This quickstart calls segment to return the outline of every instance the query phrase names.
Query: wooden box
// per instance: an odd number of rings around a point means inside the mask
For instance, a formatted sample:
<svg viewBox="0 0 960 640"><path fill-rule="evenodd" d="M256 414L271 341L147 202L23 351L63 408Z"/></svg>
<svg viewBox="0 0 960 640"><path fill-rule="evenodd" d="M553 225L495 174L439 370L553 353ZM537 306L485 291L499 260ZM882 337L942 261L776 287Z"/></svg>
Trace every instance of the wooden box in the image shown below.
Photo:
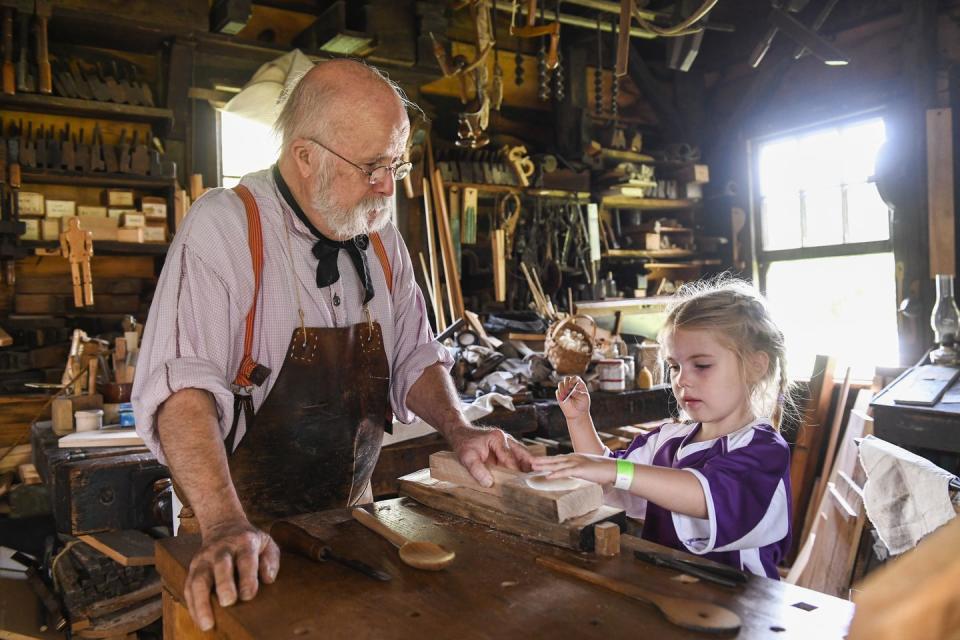
<svg viewBox="0 0 960 640"><path fill-rule="evenodd" d="M131 452L131 448L73 449L60 449L52 436L49 422L40 422L33 426L32 437L35 465L48 486L58 531L75 535L118 529L141 529L167 523L158 522L153 512L155 494L154 483L170 478L169 470L158 462L152 454L141 449Z"/></svg>

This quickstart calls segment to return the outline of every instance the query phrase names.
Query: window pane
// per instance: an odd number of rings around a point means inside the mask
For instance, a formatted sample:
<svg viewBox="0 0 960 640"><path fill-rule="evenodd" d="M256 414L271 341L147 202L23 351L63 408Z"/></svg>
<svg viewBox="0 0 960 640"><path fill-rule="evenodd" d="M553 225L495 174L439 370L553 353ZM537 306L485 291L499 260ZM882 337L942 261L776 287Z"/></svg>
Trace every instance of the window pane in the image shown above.
<svg viewBox="0 0 960 640"><path fill-rule="evenodd" d="M224 175L222 178L222 186L226 188L231 188L240 183L241 177L233 176L228 176Z"/></svg>
<svg viewBox="0 0 960 640"><path fill-rule="evenodd" d="M804 136L798 140L798 155L792 170L798 173L801 188L808 190L823 187L839 185L842 177L842 147L839 132L836 128Z"/></svg>
<svg viewBox="0 0 960 640"><path fill-rule="evenodd" d="M852 243L885 240L890 239L889 209L880 197L875 184L851 184L847 189L848 223L848 234L847 241Z"/></svg>
<svg viewBox="0 0 960 640"><path fill-rule="evenodd" d="M885 127L883 119L877 118L847 127L841 132L844 154L844 181L848 184L861 183L865 182L874 175L876 158L878 152L885 140Z"/></svg>
<svg viewBox="0 0 960 640"><path fill-rule="evenodd" d="M765 144L760 147L758 168L759 172L760 191L762 196L783 195L788 192L796 193L799 189L798 175L795 169L797 158L796 140L791 137Z"/></svg>
<svg viewBox="0 0 960 640"><path fill-rule="evenodd" d="M840 372L847 366L853 366L853 378L871 380L875 366L897 366L899 359L896 314L895 270L893 253L852 256L779 262L771 264L767 272L766 295L776 319L787 339L788 357L788 373L792 379L810 377L816 354L835 355Z"/></svg>
<svg viewBox="0 0 960 640"><path fill-rule="evenodd" d="M279 154L278 143L270 127L241 117L228 112L220 112L221 136L221 171L224 176L240 176L269 167L277 158Z"/></svg>
<svg viewBox="0 0 960 640"><path fill-rule="evenodd" d="M810 190L805 193L805 222L803 243L805 247L843 244L842 197L841 187L837 186Z"/></svg>
<svg viewBox="0 0 960 640"><path fill-rule="evenodd" d="M799 194L794 193L786 197L772 197L764 198L761 207L763 234L763 249L768 250L787 249L801 246L800 201Z"/></svg>

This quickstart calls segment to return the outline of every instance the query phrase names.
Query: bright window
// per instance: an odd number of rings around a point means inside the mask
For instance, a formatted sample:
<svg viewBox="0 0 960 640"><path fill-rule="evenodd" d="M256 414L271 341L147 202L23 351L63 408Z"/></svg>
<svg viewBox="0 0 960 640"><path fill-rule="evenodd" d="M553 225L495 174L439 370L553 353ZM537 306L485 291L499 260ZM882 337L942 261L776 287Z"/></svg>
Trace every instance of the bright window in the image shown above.
<svg viewBox="0 0 960 640"><path fill-rule="evenodd" d="M221 144L221 164L222 186L231 187L237 184L243 175L267 168L275 162L279 154L279 144L270 127L228 112L220 111Z"/></svg>
<svg viewBox="0 0 960 640"><path fill-rule="evenodd" d="M756 250L762 288L788 340L788 367L791 378L809 377L817 353L836 356L840 373L850 365L855 378L870 379L875 366L896 366L899 360L896 308L895 269L890 236L890 210L880 197L872 180L877 155L886 138L883 119L873 118L796 134L768 138L756 143L756 209L759 213L758 246Z"/></svg>

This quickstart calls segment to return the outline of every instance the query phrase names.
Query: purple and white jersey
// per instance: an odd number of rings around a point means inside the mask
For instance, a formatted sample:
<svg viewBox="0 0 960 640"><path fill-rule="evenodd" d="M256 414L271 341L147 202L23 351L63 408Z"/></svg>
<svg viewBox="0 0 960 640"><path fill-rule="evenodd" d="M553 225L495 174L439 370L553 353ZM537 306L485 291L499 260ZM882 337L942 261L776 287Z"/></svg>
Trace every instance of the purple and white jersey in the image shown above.
<svg viewBox="0 0 960 640"><path fill-rule="evenodd" d="M791 501L790 480L790 453L787 443L766 419L759 419L734 432L716 439L699 442L692 441L702 425L668 423L636 438L626 450L614 452L605 449L605 455L643 464L687 470L697 477L705 493L708 517L704 519L674 513L629 492L613 489L608 498L619 499L629 516L644 519L642 537L647 540L709 558L759 575L780 579L776 567L789 550Z"/></svg>

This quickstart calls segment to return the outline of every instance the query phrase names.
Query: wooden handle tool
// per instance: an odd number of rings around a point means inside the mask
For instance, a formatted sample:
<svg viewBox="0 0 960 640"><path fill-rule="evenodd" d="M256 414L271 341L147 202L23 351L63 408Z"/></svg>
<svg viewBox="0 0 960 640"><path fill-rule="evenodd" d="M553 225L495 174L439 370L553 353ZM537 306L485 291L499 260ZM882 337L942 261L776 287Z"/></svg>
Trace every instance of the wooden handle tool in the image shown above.
<svg viewBox="0 0 960 640"><path fill-rule="evenodd" d="M629 597L655 606L667 620L678 626L696 631L717 632L726 632L738 630L741 625L741 618L733 611L706 601L668 596L647 590L636 585L607 577L592 571L549 557L537 557L537 563L559 573L565 574Z"/></svg>
<svg viewBox="0 0 960 640"><path fill-rule="evenodd" d="M38 74L37 90L44 94L52 94L52 79L48 48L48 21L51 15L51 6L49 0L37 0L35 7L36 19L36 58Z"/></svg>
<svg viewBox="0 0 960 640"><path fill-rule="evenodd" d="M357 560L346 558L336 555L324 541L312 535L301 527L285 521L278 521L271 526L270 534L281 549L318 561L323 562L328 560L336 562L377 580L384 581L391 581L391 575Z"/></svg>
<svg viewBox="0 0 960 640"><path fill-rule="evenodd" d="M399 549L399 556L404 563L414 568L425 570L440 570L451 564L455 557L455 553L447 550L432 542L412 541L388 527L375 516L361 508L354 508L351 513L356 520L368 528L384 537Z"/></svg>
<svg viewBox="0 0 960 640"><path fill-rule="evenodd" d="M13 61L13 7L4 7L3 12L3 24L2 31L4 52L4 56L2 76L2 90L4 94L10 95L14 95L16 91L16 73Z"/></svg>

